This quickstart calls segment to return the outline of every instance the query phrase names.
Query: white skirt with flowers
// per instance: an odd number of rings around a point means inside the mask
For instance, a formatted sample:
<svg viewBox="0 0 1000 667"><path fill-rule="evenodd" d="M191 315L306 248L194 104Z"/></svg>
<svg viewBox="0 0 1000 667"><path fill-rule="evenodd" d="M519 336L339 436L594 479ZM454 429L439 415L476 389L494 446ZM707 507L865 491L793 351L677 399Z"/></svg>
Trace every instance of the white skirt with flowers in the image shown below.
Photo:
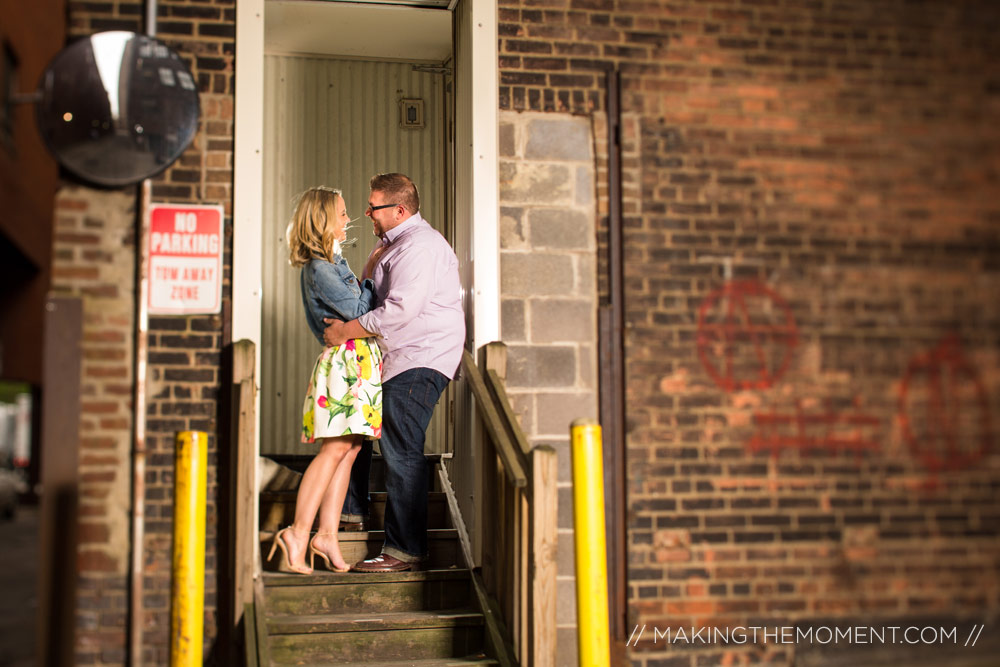
<svg viewBox="0 0 1000 667"><path fill-rule="evenodd" d="M326 347L317 359L312 372L303 408L302 443L311 443L318 439L351 435L361 435L374 439L380 438L382 419L382 394L381 390L382 356L379 347L368 339L350 339L338 347Z"/></svg>

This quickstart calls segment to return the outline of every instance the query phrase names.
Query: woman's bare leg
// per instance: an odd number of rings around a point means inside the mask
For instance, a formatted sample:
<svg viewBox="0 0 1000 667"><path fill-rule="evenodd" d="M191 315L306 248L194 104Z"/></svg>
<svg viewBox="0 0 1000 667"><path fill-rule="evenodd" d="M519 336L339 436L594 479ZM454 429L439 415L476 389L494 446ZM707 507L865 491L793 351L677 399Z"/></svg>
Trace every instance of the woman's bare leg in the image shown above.
<svg viewBox="0 0 1000 667"><path fill-rule="evenodd" d="M318 455L312 460L304 473L298 490L293 528L282 536L289 551L289 562L294 567L305 567L306 554L311 530L321 503L345 454L353 448L354 436L323 439Z"/></svg>
<svg viewBox="0 0 1000 667"><path fill-rule="evenodd" d="M314 543L316 548L326 553L335 567L342 569L348 566L342 555L339 545L338 532L341 513L350 480L351 470L355 459L360 449L362 437L354 435L354 441L350 448L341 460L323 497L319 512L319 529Z"/></svg>

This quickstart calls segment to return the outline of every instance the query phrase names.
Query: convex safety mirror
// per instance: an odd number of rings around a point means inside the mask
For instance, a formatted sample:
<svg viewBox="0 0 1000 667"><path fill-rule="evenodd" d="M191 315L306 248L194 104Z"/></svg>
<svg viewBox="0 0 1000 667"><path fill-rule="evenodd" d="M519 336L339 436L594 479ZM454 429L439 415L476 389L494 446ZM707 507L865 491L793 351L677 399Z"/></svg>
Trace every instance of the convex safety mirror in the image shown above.
<svg viewBox="0 0 1000 667"><path fill-rule="evenodd" d="M199 100L196 84L187 66L177 53L155 38L127 31L107 31L78 40L60 51L43 73L36 110L39 125L44 141L66 169L82 179L102 186L121 186L135 183L159 173L171 165L189 145L197 132L199 117Z"/></svg>

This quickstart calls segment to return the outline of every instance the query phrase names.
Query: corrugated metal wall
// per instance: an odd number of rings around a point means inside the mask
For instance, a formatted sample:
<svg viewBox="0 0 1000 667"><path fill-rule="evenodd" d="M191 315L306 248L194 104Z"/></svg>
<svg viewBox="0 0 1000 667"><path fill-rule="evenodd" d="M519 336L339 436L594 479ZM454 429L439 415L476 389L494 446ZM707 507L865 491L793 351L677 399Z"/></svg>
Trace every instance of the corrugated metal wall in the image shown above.
<svg viewBox="0 0 1000 667"><path fill-rule="evenodd" d="M443 233L446 226L444 76L414 71L411 64L268 55L265 59L264 225L261 374L261 454L311 454L315 450L299 443L302 404L309 374L321 347L306 326L299 288L299 270L289 266L284 234L298 194L315 184L336 187L344 192L349 216L359 218L347 235L358 243L343 253L358 274L374 242L369 221L365 216L369 177L378 172L402 172L412 177L421 194L421 214ZM425 128L402 129L399 122L399 99L418 98L424 100ZM443 399L428 437L428 452L443 451Z"/></svg>

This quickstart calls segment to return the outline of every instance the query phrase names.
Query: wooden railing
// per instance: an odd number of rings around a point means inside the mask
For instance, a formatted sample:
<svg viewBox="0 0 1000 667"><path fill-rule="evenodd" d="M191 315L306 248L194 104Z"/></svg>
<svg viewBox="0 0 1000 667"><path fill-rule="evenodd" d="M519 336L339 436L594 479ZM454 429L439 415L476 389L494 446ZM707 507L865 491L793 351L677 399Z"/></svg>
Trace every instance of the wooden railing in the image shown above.
<svg viewBox="0 0 1000 667"><path fill-rule="evenodd" d="M479 512L476 528L481 540L482 568L474 577L475 588L488 617L499 616L510 637L499 635L494 627L487 629L501 665L552 667L556 661L556 564L558 500L556 451L548 445L531 447L522 433L505 391L506 345L491 342L480 350L480 366L465 352L462 369L474 398L482 430L481 486L475 490ZM254 467L255 392L254 345L249 341L239 341L233 344L233 486L238 500L233 533L234 622L244 624L247 665L264 664L267 658L258 654L260 643L259 610L254 604L255 592L260 596L259 561L253 543Z"/></svg>
<svg viewBox="0 0 1000 667"><path fill-rule="evenodd" d="M463 371L474 397L483 432L482 467L482 488L478 490L480 512L476 529L482 541L481 581L487 595L495 601L512 640L514 656L520 665L540 667L554 665L556 648L556 563L558 503L556 451L549 445L530 447L516 419L505 390L506 346L497 342L482 347L478 366L467 351L463 356Z"/></svg>
<svg viewBox="0 0 1000 667"><path fill-rule="evenodd" d="M244 646L247 667L256 662L256 651L251 651L249 642L256 644L255 617L253 613L247 615L246 610L253 610L255 581L259 576L259 547L255 546L254 514L257 503L255 481L257 458L255 449L256 411L256 374L255 370L256 352L254 342L245 339L233 342L231 353L232 381L231 394L230 455L229 468L231 472L230 486L234 492L233 515L231 519L230 549L232 556L232 609L235 615L231 620L237 631L242 621L246 642Z"/></svg>

